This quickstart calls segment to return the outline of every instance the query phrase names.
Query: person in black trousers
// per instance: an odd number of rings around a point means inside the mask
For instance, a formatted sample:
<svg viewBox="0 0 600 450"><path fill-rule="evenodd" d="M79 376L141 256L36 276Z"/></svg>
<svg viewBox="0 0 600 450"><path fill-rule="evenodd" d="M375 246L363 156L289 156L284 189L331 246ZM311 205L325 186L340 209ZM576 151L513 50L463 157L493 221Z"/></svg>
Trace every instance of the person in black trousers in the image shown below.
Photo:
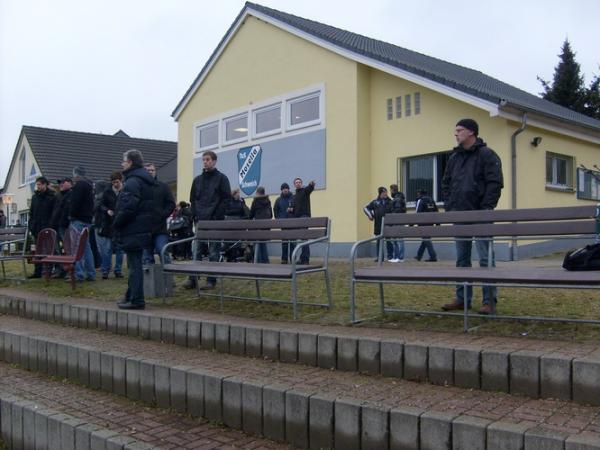
<svg viewBox="0 0 600 450"><path fill-rule="evenodd" d="M428 192L423 189L417 190L417 200L416 211L417 213L438 212L437 206L432 198L428 196ZM430 258L425 261L430 262L437 262L437 255L430 238L428 237L423 237L415 258L419 261L421 260L426 249L428 252Z"/></svg>
<svg viewBox="0 0 600 450"><path fill-rule="evenodd" d="M256 190L256 195L251 205L250 212L250 218L256 220L272 219L272 206L269 198L265 193L264 187L260 186ZM269 264L269 260L267 246L265 242L256 243L256 262Z"/></svg>
<svg viewBox="0 0 600 450"><path fill-rule="evenodd" d="M289 210L293 217L298 218L311 217L311 208L310 197L315 187L315 181L309 182L307 186L303 187L303 182L301 178L297 177L294 180L295 193L291 200ZM309 246L302 247L299 264L309 264L310 256L310 251ZM293 251L293 246L290 250L290 255Z"/></svg>
<svg viewBox="0 0 600 450"><path fill-rule="evenodd" d="M288 183L282 183L280 190L281 190L281 195L276 200L273 209L275 219L285 219L293 217L289 210L292 197ZM291 243L288 241L282 241L282 248L281 263L286 265L290 261L293 248Z"/></svg>
<svg viewBox="0 0 600 450"><path fill-rule="evenodd" d="M31 201L30 216L28 226L32 236L36 239L39 232L43 229L50 228L53 211L55 206L56 198L55 192L49 188L49 182L45 177L41 176L36 179L35 186L35 191ZM27 278L42 278L42 264L35 264L34 273Z"/></svg>

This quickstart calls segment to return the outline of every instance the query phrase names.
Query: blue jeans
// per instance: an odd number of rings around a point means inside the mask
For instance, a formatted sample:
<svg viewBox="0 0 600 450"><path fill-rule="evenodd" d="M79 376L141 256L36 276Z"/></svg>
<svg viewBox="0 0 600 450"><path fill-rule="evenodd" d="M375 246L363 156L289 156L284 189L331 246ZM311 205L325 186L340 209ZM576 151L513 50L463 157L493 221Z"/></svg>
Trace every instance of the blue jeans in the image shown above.
<svg viewBox="0 0 600 450"><path fill-rule="evenodd" d="M405 252L405 244L403 239L398 240L389 240L386 242L388 255L388 259L396 259L403 260Z"/></svg>
<svg viewBox="0 0 600 450"><path fill-rule="evenodd" d="M472 240L456 240L456 250L457 254L456 267L471 267ZM477 239L475 242L479 258L479 267L488 267L489 246L491 242L492 244L491 266L495 268L495 253L493 247L493 243L491 239ZM486 305L497 301L497 288L494 286L487 286L482 286L483 304ZM456 290L456 303L463 303L464 299L464 286L457 283ZM467 306L471 305L473 291L470 285L467 288Z"/></svg>
<svg viewBox="0 0 600 450"><path fill-rule="evenodd" d="M217 242L211 241L208 246L209 254L209 261L219 262L220 258L221 242ZM196 241L195 249L194 260L198 261L202 261L202 251L204 247L205 249L205 244L200 241ZM216 277L207 277L207 283L214 285L216 284ZM194 276L189 278L195 280Z"/></svg>
<svg viewBox="0 0 600 450"><path fill-rule="evenodd" d="M130 251L126 252L127 256L128 274L128 288L125 297L125 301L128 302L139 305L145 305L145 300L143 286L143 277L142 254L142 250L137 251Z"/></svg>
<svg viewBox="0 0 600 450"><path fill-rule="evenodd" d="M143 264L154 264L155 262L154 253L158 254L160 258L162 249L168 244L169 239L168 234L153 234L152 239L153 249L143 249ZM164 263L167 264L171 263L171 259L169 255L165 253L165 259Z"/></svg>
<svg viewBox="0 0 600 450"><path fill-rule="evenodd" d="M93 255L89 240L88 238L85 248L83 256L75 265L75 273L76 279L80 281L85 279L94 280L96 275ZM70 221L70 226L80 234L84 228L88 228L88 232L89 232L91 224L76 220Z"/></svg>
<svg viewBox="0 0 600 450"><path fill-rule="evenodd" d="M113 249L115 253L115 262L114 273L118 274L122 273L122 267L124 252L117 248L115 249L113 245L112 239L108 237L100 236L96 229L96 241L101 257L101 270L104 275L108 275L111 270Z"/></svg>
<svg viewBox="0 0 600 450"><path fill-rule="evenodd" d="M267 245L266 243L258 243L255 245L256 257L255 261L258 263L264 263L268 264L269 262L269 258L268 254Z"/></svg>

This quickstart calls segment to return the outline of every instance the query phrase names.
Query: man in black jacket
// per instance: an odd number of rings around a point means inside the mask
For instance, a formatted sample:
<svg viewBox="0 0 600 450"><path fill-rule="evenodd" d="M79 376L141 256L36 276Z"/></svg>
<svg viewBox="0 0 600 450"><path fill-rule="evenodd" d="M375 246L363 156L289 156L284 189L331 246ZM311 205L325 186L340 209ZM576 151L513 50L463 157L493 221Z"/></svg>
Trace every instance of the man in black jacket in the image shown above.
<svg viewBox="0 0 600 450"><path fill-rule="evenodd" d="M144 248L150 248L151 242L153 203L153 189L154 181L147 171L143 168L143 157L140 151L132 149L124 153L122 165L125 181L124 186L117 198L116 213L113 223L117 245L126 252L129 272L128 277L128 288L124 300L118 303L119 309L144 309L145 303L143 284L142 253Z"/></svg>
<svg viewBox="0 0 600 450"><path fill-rule="evenodd" d="M223 220L227 209L231 200L231 191L229 181L226 175L217 170L216 166L217 162L217 155L211 151L206 151L202 153L203 172L193 180L190 195L190 200L193 217L194 222L201 220ZM219 261L220 243L216 242L211 242L209 246L209 261ZM206 290L213 289L216 283L216 278L212 277L208 277L205 285L199 289ZM184 288L190 289L196 287L196 277L190 277L184 285ZM202 245L196 245L195 254L195 260L202 260Z"/></svg>
<svg viewBox="0 0 600 450"><path fill-rule="evenodd" d="M35 184L36 188L31 201L30 213L28 225L30 231L35 240L38 234L42 229L51 227L51 221L56 199L55 192L49 188L49 181L42 176L37 178ZM42 274L42 264L35 264L34 273L27 278L41 278Z"/></svg>
<svg viewBox="0 0 600 450"><path fill-rule="evenodd" d="M55 206L52 214L51 225L53 229L57 232L57 253L60 254L63 243L64 235L69 225L69 220L70 200L72 185L72 179L68 177L57 180L60 191L55 202ZM62 266L59 263L56 267L52 277L55 278L63 278L67 275Z"/></svg>
<svg viewBox="0 0 600 450"><path fill-rule="evenodd" d="M143 166L154 180L153 193L154 199L153 203L152 244L150 248L144 250L143 261L144 264L154 264L154 253L161 255L162 250L168 242L169 238L167 230L167 218L171 216L176 206L176 204L171 190L167 184L159 180L156 175L156 169L153 163L147 163ZM172 259L166 254L164 263L170 263Z"/></svg>
<svg viewBox="0 0 600 450"><path fill-rule="evenodd" d="M454 134L458 145L454 150L448 161L442 181L442 191L444 198L446 211L489 210L496 208L503 186L503 176L501 162L498 156L478 135L479 128L477 122L471 119L462 119L456 125ZM495 267L495 258L491 239L476 240L476 246L479 256L479 266L486 267L490 264ZM456 239L457 260L456 267L471 267L471 261L472 239ZM465 300L470 308L472 296L472 287L468 286L466 294L462 285L456 285L456 300L441 307L445 310L462 310ZM490 314L494 312L497 299L497 288L492 286L482 286L483 305L479 312L483 314Z"/></svg>
<svg viewBox="0 0 600 450"><path fill-rule="evenodd" d="M385 187L382 186L378 188L378 196L364 207L363 210L365 214L370 220L374 222L374 235L376 236L380 235L384 216L392 211L392 200L388 197L388 193ZM379 260L381 239L377 241L376 252L377 260ZM392 259L393 255L390 253L390 249L388 246L388 259Z"/></svg>
<svg viewBox="0 0 600 450"><path fill-rule="evenodd" d="M73 169L73 176L75 183L71 191L69 206L69 214L70 226L80 234L84 228L88 228L88 233L92 233L91 226L93 217L94 195L93 187L90 181L85 178L86 173L85 168L78 166ZM75 275L77 281L94 281L96 273L93 255L88 234L88 238L82 259L75 264Z"/></svg>
<svg viewBox="0 0 600 450"><path fill-rule="evenodd" d="M295 193L290 202L290 211L293 216L297 218L311 217L311 206L310 197L315 187L315 181L309 182L307 186L303 188L303 180L297 176L294 180ZM302 264L309 264L310 254L309 246L302 247L299 263ZM294 246L290 243L290 257Z"/></svg>
<svg viewBox="0 0 600 450"><path fill-rule="evenodd" d="M103 192L99 201L96 212L95 225L96 241L101 257L101 270L103 279L108 279L112 264L112 254L115 253L115 259L114 274L115 278L122 278L123 250L113 244L114 228L113 224L118 196L123 186L123 177L121 171L116 171L111 174L111 186Z"/></svg>
<svg viewBox="0 0 600 450"><path fill-rule="evenodd" d="M434 200L428 194L427 190L423 189L419 189L417 192L416 213L423 213L438 212L437 206ZM437 262L437 255L430 237L423 236L415 258L415 259L419 261L421 260L424 254L426 249L430 257L425 261L430 262Z"/></svg>
<svg viewBox="0 0 600 450"><path fill-rule="evenodd" d="M281 194L276 200L273 209L275 219L284 219L291 218L290 205L292 197L288 183L282 183L280 188ZM282 244L281 264L288 264L288 261L291 260L291 256L293 249L292 244L286 240Z"/></svg>

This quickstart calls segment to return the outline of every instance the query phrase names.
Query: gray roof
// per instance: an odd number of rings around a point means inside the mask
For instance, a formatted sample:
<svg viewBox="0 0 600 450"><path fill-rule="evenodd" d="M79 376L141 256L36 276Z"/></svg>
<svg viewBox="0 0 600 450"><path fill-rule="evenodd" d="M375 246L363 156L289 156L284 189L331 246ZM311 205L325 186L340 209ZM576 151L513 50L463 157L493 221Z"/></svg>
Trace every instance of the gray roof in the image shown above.
<svg viewBox="0 0 600 450"><path fill-rule="evenodd" d="M130 137L120 130L114 135L70 131L28 126L23 126L21 134L26 136L42 174L52 182L62 177L71 175L73 166L83 166L86 171L86 177L92 180L107 180L112 172L120 169L124 151L134 148L141 151L145 161L154 163L157 169L173 160L177 155L177 142L134 138Z"/></svg>
<svg viewBox="0 0 600 450"><path fill-rule="evenodd" d="M391 44L300 17L252 3L247 1L244 8L192 85L174 110L177 111L198 81L208 69L219 48L226 40L240 17L246 12L256 11L345 50L414 74L481 99L500 105L505 104L513 107L595 130L600 132L600 121L594 119L543 99L489 76L482 72L464 67Z"/></svg>

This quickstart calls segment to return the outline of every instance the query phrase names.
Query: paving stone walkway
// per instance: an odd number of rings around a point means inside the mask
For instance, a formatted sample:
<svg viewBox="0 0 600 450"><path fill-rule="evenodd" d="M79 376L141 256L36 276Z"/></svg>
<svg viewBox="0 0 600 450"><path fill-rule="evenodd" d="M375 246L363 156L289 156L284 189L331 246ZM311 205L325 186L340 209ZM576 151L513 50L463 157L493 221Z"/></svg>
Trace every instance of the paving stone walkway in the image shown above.
<svg viewBox="0 0 600 450"><path fill-rule="evenodd" d="M48 377L22 370L0 362L0 394L9 394L31 401L43 408L48 408L74 417L88 423L110 430L162 449L286 449L288 446L245 434L245 433L212 424L204 419L198 419L164 410L153 408L113 395L85 388L65 381L59 382Z"/></svg>
<svg viewBox="0 0 600 450"><path fill-rule="evenodd" d="M0 316L0 329L7 332L14 332L92 347L103 352L121 352L128 355L160 361L171 366L185 366L210 371L225 377L233 377L262 384L280 384L286 388L330 398L342 398L379 407L400 408L414 407L427 412L449 413L532 427L539 426L545 429L573 435L583 433L596 437L600 443L600 407L583 406L570 402L547 399L541 400L501 393L470 390L447 386L438 386L376 376L370 376L347 372L332 371L298 364L287 364L196 349L184 348L173 345L142 340L98 331L78 329L8 316ZM37 378L30 386L34 393L44 391L43 378ZM100 393L91 392L90 404L94 404L93 396ZM61 388L52 388L46 383L48 392ZM42 381L39 388L36 383L38 379ZM13 382L18 384L18 375ZM85 410L85 401L80 409Z"/></svg>

